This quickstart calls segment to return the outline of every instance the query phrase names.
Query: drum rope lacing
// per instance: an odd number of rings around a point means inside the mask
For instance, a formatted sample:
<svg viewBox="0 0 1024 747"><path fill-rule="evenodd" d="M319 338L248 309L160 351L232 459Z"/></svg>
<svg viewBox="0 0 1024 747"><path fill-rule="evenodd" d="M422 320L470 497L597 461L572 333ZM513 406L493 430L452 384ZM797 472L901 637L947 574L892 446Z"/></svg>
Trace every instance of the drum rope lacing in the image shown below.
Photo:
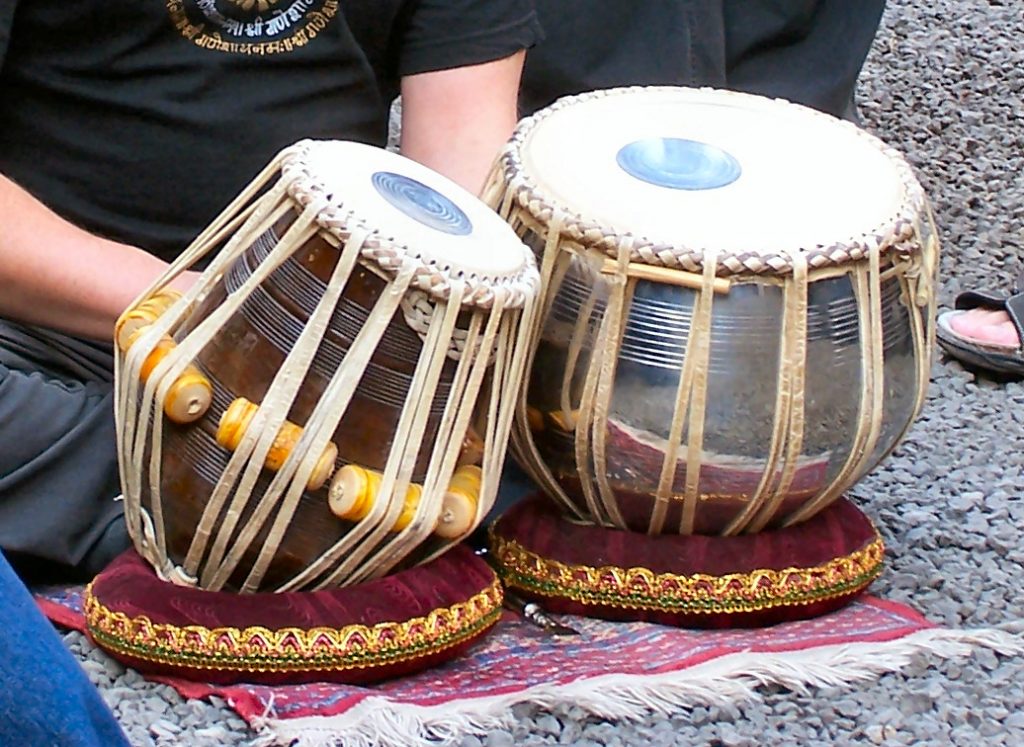
<svg viewBox="0 0 1024 747"><path fill-rule="evenodd" d="M284 151L254 180L138 300L158 293L169 281L214 249L220 249L194 285L116 360L118 450L129 531L138 550L164 578L217 591L229 581L262 530L269 527L241 590L255 592L280 546L317 461L345 413L377 344L409 292L431 294L416 312L426 318L420 331L424 344L383 473L379 493L368 515L279 591L342 585L384 575L430 535L464 438L481 398L487 406L480 492L473 527L493 505L515 402L510 396L523 376L527 339L532 329L538 280L531 255L519 273L486 287L491 279L439 272L414 253L389 247L353 216L350 223L323 191L301 181L308 176L301 166L302 147ZM233 452L204 509L181 567L168 558L161 479L163 418L158 408L175 376L199 354L260 283L313 236L327 229L340 241L340 255L327 288ZM372 259L387 267L390 280L305 424L296 444L263 491L255 489L269 450L293 405L348 278L356 264ZM263 262L160 361L140 388L139 368L161 336L172 333L250 245L297 204L303 209ZM433 447L420 502L408 526L388 537L400 513L419 447L428 436ZM435 434L424 432L442 367L454 348L459 351L451 392ZM418 560L425 563L441 554L453 541L436 541ZM457 321L468 317L460 343L452 343ZM142 507L143 492L149 496L149 509Z"/></svg>
<svg viewBox="0 0 1024 747"><path fill-rule="evenodd" d="M626 288L631 281L624 272L612 279L597 344L591 353L578 410L566 399L569 388L563 381L563 413L569 416L575 437L576 465L586 512L568 496L538 451L527 421L525 396L519 404L517 425L513 432L513 446L533 477L573 516L608 526L626 528L604 467L605 439L614 384L614 366L621 340L621 326L629 311ZM761 478L745 509L728 524L725 534L762 530L776 513L793 480L802 455L803 441L809 271L800 253L793 254L794 271L785 279L783 320L780 333L781 348L773 431ZM699 292L691 325L649 528L651 534L666 531L664 523L679 462L678 450L686 424L685 484L681 524L671 531L692 533L697 503L708 376L708 346L710 342L715 262L705 263L704 288ZM877 445L883 414L884 372L881 297L881 251L876 247L867 264L849 270L861 301L858 305L859 326L865 331L860 366L864 373L853 447L843 466L818 497L787 519L787 525L806 519L836 499L870 465ZM922 251L903 260L905 274L900 276L907 289L918 383L915 413L919 411L927 386L931 349L924 332L929 307L934 307L934 293L928 289L933 277L937 245L933 238L924 238ZM558 226L556 222L545 238L557 259L546 252L542 266L546 295L543 308L549 309L559 285L556 267L570 258L568 252L557 250ZM579 357L580 329L587 324L585 306L567 351L567 360L574 361ZM624 239L620 259L628 256L629 242ZM565 378L571 376L576 366L566 365Z"/></svg>
<svg viewBox="0 0 1024 747"><path fill-rule="evenodd" d="M437 305L427 292L420 290L410 290L402 300L400 306L407 325L423 340L427 339L430 323ZM456 327L452 330L447 354L449 358L456 361L460 360L465 351L469 335L467 329ZM494 351L490 350L488 355L493 357ZM472 353L477 355L479 351L474 349Z"/></svg>
<svg viewBox="0 0 1024 747"><path fill-rule="evenodd" d="M636 280L630 273L631 262L649 263L700 274L689 284L696 296L648 531L663 532L670 501L682 500L680 525L667 530L692 533L699 495L713 303L718 275L756 278L758 283L782 284L783 310L772 433L760 480L744 508L726 526L724 534L762 530L777 515L803 457L808 336L808 286L814 279L849 275L857 298L857 322L863 344L860 351L861 386L852 448L825 488L812 500L786 518L786 525L806 519L832 502L874 463L884 415L885 373L882 312L883 261L888 263L887 277L897 277L909 316L917 384L913 416L920 412L927 390L934 333L935 296L938 244L930 209L919 183L899 153L848 124L893 161L904 193L893 222L850 242L807 250L799 248L769 256L733 255L709 249L694 250L678 246L655 246L643 238L610 232L549 199L523 170L521 152L530 130L556 110L590 99L641 89L623 89L570 96L521 124L491 176L484 194L521 235L531 232L545 242L540 254L543 301L531 339L531 356L535 356L541 333L571 262L585 262L589 250L608 254L615 268L600 290L607 293L595 343L590 346L578 404L569 398L585 339L590 335L598 283L591 284L588 298L582 299L565 354L559 415L573 439L581 503L571 498L541 454L531 431L525 385L518 406L511 447L530 475L559 504L570 519L627 529L607 474L605 441L615 382L615 367ZM671 494L680 464L679 449L684 447L685 485L681 495Z"/></svg>

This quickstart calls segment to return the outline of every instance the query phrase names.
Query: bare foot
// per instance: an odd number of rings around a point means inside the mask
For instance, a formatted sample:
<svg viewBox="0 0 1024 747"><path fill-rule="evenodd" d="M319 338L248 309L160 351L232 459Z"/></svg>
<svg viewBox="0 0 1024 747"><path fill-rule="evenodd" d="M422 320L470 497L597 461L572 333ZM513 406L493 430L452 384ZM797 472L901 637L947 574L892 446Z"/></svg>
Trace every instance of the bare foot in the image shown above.
<svg viewBox="0 0 1024 747"><path fill-rule="evenodd" d="M973 341L1015 349L1021 346L1021 342L1013 325L1005 311L998 311L982 309L972 309L960 314L950 315L949 326L959 335Z"/></svg>

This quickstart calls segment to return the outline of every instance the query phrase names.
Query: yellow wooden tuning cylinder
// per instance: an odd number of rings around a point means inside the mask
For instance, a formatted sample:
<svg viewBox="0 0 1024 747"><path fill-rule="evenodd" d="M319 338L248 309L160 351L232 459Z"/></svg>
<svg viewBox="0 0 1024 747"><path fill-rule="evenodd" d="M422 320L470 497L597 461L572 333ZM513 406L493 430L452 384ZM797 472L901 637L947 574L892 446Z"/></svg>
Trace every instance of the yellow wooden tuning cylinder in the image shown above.
<svg viewBox="0 0 1024 747"><path fill-rule="evenodd" d="M217 443L226 449L233 451L237 448L257 411L260 407L244 398L237 398L230 404L221 417L216 435ZM282 467L303 433L303 428L289 421L285 421L281 426L267 454L264 465L268 470L277 471ZM333 473L338 450L333 442L328 442L314 468L307 482L307 489L316 490L322 487Z"/></svg>
<svg viewBox="0 0 1024 747"><path fill-rule="evenodd" d="M342 467L332 479L328 494L329 505L333 513L340 518L354 522L365 518L370 512L378 495L382 477L381 473L349 463ZM455 538L461 536L471 529L475 517L481 482L481 469L475 465L465 465L457 469L443 498L439 519L434 531L438 535L445 538ZM405 496L402 511L391 530L397 532L407 527L415 514L422 495L422 486L410 483Z"/></svg>
<svg viewBox="0 0 1024 747"><path fill-rule="evenodd" d="M482 481L482 469L476 465L464 465L457 469L443 498L442 508L434 533L449 540L460 537L472 529L477 510Z"/></svg>
<svg viewBox="0 0 1024 747"><path fill-rule="evenodd" d="M130 345L129 340L136 331L152 324L175 302L182 296L179 292L171 289L165 289L122 313L115 326L115 341L121 350L126 351Z"/></svg>
<svg viewBox="0 0 1024 747"><path fill-rule="evenodd" d="M202 417L208 410L212 400L212 386L208 379L193 365L189 364L172 384L163 403L164 412L169 419L180 424L192 423ZM177 345L169 335L165 335L144 360L140 369L140 380L145 383L156 367ZM128 350L147 329L147 325L138 327L126 338L124 350Z"/></svg>
<svg viewBox="0 0 1024 747"><path fill-rule="evenodd" d="M333 478L328 493L328 500L332 512L340 518L355 522L364 518L370 513L379 492L382 475L376 471L350 464L342 467ZM409 525L415 513L422 494L422 487L411 483L406 492L402 511L392 527L392 531L400 531Z"/></svg>

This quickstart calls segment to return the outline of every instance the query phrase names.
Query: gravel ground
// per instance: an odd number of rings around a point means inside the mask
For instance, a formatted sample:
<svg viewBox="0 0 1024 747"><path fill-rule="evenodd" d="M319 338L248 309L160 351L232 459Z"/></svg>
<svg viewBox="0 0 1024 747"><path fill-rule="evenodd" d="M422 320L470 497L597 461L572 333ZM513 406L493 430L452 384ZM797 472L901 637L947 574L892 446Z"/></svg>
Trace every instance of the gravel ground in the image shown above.
<svg viewBox="0 0 1024 747"><path fill-rule="evenodd" d="M980 283L1006 288L1022 256L1024 207L1024 51L1024 21L1019 0L892 0L861 82L860 107L867 127L909 156L933 201L944 247L941 302L948 306L957 291ZM875 593L910 603L937 622L954 627L1017 626L1024 617L1024 567L1022 479L1024 467L1024 383L979 379L953 362L938 359L926 410L898 451L853 491L880 525L889 549L890 566L874 587ZM905 671L856 686L799 694L767 687L758 700L728 708L698 708L669 715L652 714L637 723L607 723L570 706L550 712L527 706L516 708L517 728L463 740L464 747L557 744L596 745L817 745L821 744L936 745L1024 745L1024 657L1003 658L981 649L971 659L954 661L916 660ZM75 632L64 636L137 745L234 745L251 743L254 734L221 702L185 702L169 688L148 683L110 660Z"/></svg>

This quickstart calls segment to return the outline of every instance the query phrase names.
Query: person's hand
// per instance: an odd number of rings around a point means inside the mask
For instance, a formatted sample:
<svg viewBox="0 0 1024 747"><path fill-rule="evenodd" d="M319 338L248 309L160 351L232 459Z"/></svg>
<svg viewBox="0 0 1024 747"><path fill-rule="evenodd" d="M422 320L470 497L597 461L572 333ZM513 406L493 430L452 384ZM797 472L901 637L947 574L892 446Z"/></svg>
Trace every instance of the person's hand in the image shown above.
<svg viewBox="0 0 1024 747"><path fill-rule="evenodd" d="M192 287L201 275L200 271L186 270L174 278L167 286L184 294Z"/></svg>

